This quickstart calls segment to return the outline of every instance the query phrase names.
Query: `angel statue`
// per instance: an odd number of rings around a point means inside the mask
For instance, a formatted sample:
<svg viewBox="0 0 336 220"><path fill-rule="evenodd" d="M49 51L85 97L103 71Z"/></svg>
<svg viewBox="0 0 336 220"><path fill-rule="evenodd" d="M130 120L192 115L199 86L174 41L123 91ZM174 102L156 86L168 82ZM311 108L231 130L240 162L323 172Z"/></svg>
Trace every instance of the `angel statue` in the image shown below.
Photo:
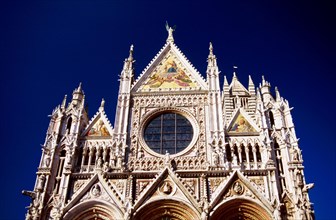
<svg viewBox="0 0 336 220"><path fill-rule="evenodd" d="M168 30L168 35L167 42L174 42L173 33L174 30L175 32L176 26L175 24L174 27L170 27L167 21L166 20L166 25L165 25L167 32Z"/></svg>

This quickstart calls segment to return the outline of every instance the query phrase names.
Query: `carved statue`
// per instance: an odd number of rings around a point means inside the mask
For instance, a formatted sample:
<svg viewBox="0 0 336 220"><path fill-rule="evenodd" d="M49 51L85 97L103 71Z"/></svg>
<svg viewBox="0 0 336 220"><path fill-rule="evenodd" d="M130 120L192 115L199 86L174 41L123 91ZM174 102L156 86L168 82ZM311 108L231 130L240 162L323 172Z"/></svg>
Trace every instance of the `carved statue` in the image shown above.
<svg viewBox="0 0 336 220"><path fill-rule="evenodd" d="M122 165L122 156L120 155L118 155L117 160L117 166L119 169Z"/></svg>
<svg viewBox="0 0 336 220"><path fill-rule="evenodd" d="M144 153L142 149L140 149L138 153L138 157L139 159L144 157Z"/></svg>
<svg viewBox="0 0 336 220"><path fill-rule="evenodd" d="M54 195L53 197L53 201L52 203L53 207L50 214L53 219L60 219L61 215L62 215L61 211L62 203L64 199L64 196L60 197L60 195Z"/></svg>
<svg viewBox="0 0 336 220"><path fill-rule="evenodd" d="M162 190L165 194L170 194L172 192L172 188L168 182L165 182Z"/></svg>
<svg viewBox="0 0 336 220"><path fill-rule="evenodd" d="M166 22L166 26L165 24L166 29L168 32L168 39L166 40L171 41L175 40L173 38L173 32L175 31L176 27L177 26L171 27L169 26L167 20Z"/></svg>
<svg viewBox="0 0 336 220"><path fill-rule="evenodd" d="M302 185L303 187L303 178L301 172L302 171L298 171L296 175L297 185L301 187Z"/></svg>
<svg viewBox="0 0 336 220"><path fill-rule="evenodd" d="M116 158L115 154L112 154L110 161L111 166L114 167L115 167L116 163Z"/></svg>
<svg viewBox="0 0 336 220"><path fill-rule="evenodd" d="M233 157L232 161L233 165L238 165L238 160L236 155L234 154L233 153Z"/></svg>
<svg viewBox="0 0 336 220"><path fill-rule="evenodd" d="M218 164L219 166L219 156L217 152L215 150L212 154L212 156L213 164L217 166Z"/></svg>
<svg viewBox="0 0 336 220"><path fill-rule="evenodd" d="M50 156L50 151L48 150L47 149L45 154L43 163L44 167L47 167L48 168L50 164L50 159L51 161Z"/></svg>
<svg viewBox="0 0 336 220"><path fill-rule="evenodd" d="M202 203L202 210L203 208L201 215L201 220L206 220L209 212L209 204L206 198L204 197L203 196Z"/></svg>
<svg viewBox="0 0 336 220"><path fill-rule="evenodd" d="M103 166L103 170L104 172L108 172L110 169L109 164L108 166L108 162L105 162Z"/></svg>
<svg viewBox="0 0 336 220"><path fill-rule="evenodd" d="M44 187L45 181L45 175L42 174L39 178L38 180L37 189L38 191L42 191Z"/></svg>
<svg viewBox="0 0 336 220"><path fill-rule="evenodd" d="M71 155L70 151L67 151L66 156L66 158L67 164L71 164Z"/></svg>
<svg viewBox="0 0 336 220"><path fill-rule="evenodd" d="M102 168L102 159L100 156L97 160L97 164L96 167L98 168Z"/></svg>
<svg viewBox="0 0 336 220"><path fill-rule="evenodd" d="M100 186L97 184L93 186L92 191L92 195L96 197L100 196L101 192Z"/></svg>
<svg viewBox="0 0 336 220"><path fill-rule="evenodd" d="M293 148L292 156L292 160L295 161L299 161L300 159L299 153L297 149L295 148Z"/></svg>
<svg viewBox="0 0 336 220"><path fill-rule="evenodd" d="M169 164L170 159L170 155L168 151L166 151L165 156L165 163L166 165Z"/></svg>

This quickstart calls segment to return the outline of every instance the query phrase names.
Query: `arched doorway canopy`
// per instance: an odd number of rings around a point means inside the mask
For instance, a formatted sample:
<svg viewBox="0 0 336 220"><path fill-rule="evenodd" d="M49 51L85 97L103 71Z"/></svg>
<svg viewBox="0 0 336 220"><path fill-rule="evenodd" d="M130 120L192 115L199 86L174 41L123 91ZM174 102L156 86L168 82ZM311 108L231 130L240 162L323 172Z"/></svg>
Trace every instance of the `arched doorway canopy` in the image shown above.
<svg viewBox="0 0 336 220"><path fill-rule="evenodd" d="M89 220L93 219L100 220L116 220L123 219L123 213L115 207L108 203L100 201L95 200L91 200L80 204L75 206L68 211L64 216L63 219L66 220Z"/></svg>
<svg viewBox="0 0 336 220"><path fill-rule="evenodd" d="M251 201L246 200L242 199L236 199L229 201L219 206L211 215L210 219L218 219L233 220L240 219L245 220L243 219L250 220L268 220L272 219L270 215L268 214L266 210L259 205Z"/></svg>
<svg viewBox="0 0 336 220"><path fill-rule="evenodd" d="M200 219L199 213L188 205L180 201L172 200L158 200L160 201L155 201L148 204L143 207L137 212L135 214L133 219L142 220L189 220Z"/></svg>

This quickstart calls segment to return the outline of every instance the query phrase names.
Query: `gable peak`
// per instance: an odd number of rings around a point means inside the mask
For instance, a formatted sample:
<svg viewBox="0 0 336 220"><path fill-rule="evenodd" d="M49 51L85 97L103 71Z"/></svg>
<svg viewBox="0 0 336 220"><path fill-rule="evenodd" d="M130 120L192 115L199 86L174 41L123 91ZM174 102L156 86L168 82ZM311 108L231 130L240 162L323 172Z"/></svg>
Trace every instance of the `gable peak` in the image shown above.
<svg viewBox="0 0 336 220"><path fill-rule="evenodd" d="M204 78L190 62L177 46L172 42L166 42L166 43L142 72L132 86L132 91L136 91L147 92L155 90L157 91L188 90L198 90L207 88ZM174 84L174 79L178 85L169 85ZM167 82L163 86L163 81ZM150 83L154 83L153 85L149 86ZM171 64L173 68L169 69ZM150 82L148 82L152 79L155 79ZM155 80L156 78L161 80Z"/></svg>

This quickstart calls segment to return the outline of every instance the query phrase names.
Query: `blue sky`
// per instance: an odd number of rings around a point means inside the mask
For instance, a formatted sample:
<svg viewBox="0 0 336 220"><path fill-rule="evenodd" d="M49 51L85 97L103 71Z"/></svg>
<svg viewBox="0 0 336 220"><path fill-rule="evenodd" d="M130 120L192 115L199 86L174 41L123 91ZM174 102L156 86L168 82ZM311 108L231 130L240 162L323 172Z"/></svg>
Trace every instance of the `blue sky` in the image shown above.
<svg viewBox="0 0 336 220"><path fill-rule="evenodd" d="M136 78L166 42L167 34L164 26L166 21L178 27L174 33L176 44L196 68L205 76L209 43L212 41L223 81L224 74L231 82L233 65L238 66L237 74L240 81L246 86L250 74L257 86L260 82L263 74L273 87L277 86L281 94L294 108L292 112L303 155L307 183L314 182L315 186L310 193L311 200L315 205L316 216L320 219L335 219L335 144L333 137L336 130L330 118L334 114L335 50L335 9L325 1L153 1L81 1L77 0L57 1L19 1L13 0L0 2L0 90L2 123L1 124L2 155L1 164L3 175L1 184L5 198L1 200L1 219L23 219L30 199L20 194L22 189L32 190L35 182L35 176L49 120L48 116L56 106L60 103L66 93L70 98L74 88L82 81L91 118L98 109L102 98L106 100L105 109L111 122L113 122L118 90L118 77L131 44L134 44Z"/></svg>

